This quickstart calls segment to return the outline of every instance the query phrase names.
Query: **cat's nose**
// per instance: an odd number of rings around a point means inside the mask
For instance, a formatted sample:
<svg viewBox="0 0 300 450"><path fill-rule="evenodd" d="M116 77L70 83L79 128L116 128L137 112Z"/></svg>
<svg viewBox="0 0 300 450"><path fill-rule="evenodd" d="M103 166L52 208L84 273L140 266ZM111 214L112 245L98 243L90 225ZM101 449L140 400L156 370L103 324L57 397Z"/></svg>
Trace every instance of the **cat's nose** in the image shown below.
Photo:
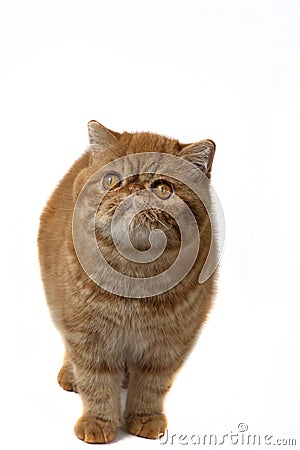
<svg viewBox="0 0 300 450"><path fill-rule="evenodd" d="M133 194L143 189L143 186L138 184L132 184L129 188L131 194Z"/></svg>

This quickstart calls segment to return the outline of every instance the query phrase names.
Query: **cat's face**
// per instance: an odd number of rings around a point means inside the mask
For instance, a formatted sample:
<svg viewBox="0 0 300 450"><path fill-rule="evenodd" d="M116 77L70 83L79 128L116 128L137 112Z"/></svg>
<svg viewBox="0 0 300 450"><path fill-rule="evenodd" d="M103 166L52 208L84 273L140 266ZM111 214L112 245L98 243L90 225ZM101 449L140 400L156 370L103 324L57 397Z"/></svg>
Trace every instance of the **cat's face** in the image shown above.
<svg viewBox="0 0 300 450"><path fill-rule="evenodd" d="M98 240L108 243L112 241L116 244L132 246L139 251L146 251L157 242L158 248L162 241L162 233L150 233L156 230L163 231L169 249L179 248L182 238L182 229L188 234L191 245L194 238L193 227L196 223L200 227L205 208L197 195L183 179L188 180L192 177L191 164L181 165L182 160L194 163L194 172L202 171L209 175L214 151L213 141L201 141L197 144L181 145L178 141L148 133L122 134L113 133L94 121L89 124L91 151L91 163L82 180L88 185L86 207L92 214ZM187 208L192 211L193 223L191 221L191 215L187 213Z"/></svg>
<svg viewBox="0 0 300 450"><path fill-rule="evenodd" d="M148 173L139 173L128 178L124 178L122 173L114 172L108 172L103 175L100 188L107 191L98 209L96 219L96 226L101 236L108 238L111 236L111 229L113 224L115 240L116 239L121 241L128 229L129 236L133 246L140 250L145 250L150 246L149 239L149 233L154 230L160 229L165 233L169 241L175 244L180 238L180 232L176 223L176 218L180 213L180 205L177 200L177 193L174 181L167 177L161 178L156 172Z"/></svg>

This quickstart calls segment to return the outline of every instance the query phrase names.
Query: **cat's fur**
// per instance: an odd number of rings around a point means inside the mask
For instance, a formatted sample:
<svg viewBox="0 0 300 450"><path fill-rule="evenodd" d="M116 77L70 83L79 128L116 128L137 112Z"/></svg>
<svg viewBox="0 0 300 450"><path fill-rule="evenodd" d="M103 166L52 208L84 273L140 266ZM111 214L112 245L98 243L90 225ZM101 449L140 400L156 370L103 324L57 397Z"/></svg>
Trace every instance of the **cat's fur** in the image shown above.
<svg viewBox="0 0 300 450"><path fill-rule="evenodd" d="M148 438L156 438L165 431L167 423L163 410L163 400L173 381L175 375L190 351L211 307L215 289L215 273L203 285L198 282L199 274L207 256L211 237L209 219L202 204L188 187L178 183L175 191L189 206L197 219L201 236L201 247L194 267L181 282L171 289L159 295L142 298L128 298L109 293L97 285L86 275L78 261L74 248L72 236L72 218L75 202L82 187L98 168L115 159L126 155L143 152L161 152L182 157L198 165L209 177L215 148L214 143L208 140L192 144L181 144L176 140L149 133L115 133L93 120L89 125L90 149L77 160L52 194L41 217L38 242L41 271L47 300L53 321L61 333L65 344L65 359L57 380L64 390L79 392L83 403L83 414L75 426L75 432L78 438L90 443L110 442L115 438L120 422L120 388L125 376L128 387L125 420L129 433ZM143 247L142 232L161 227L171 240L166 247L165 256L149 264L129 262L115 250L106 229L96 235L103 253L115 268L128 274L147 277L163 271L172 261L178 252L180 241L175 222L154 211L151 218L141 213L136 216L131 235L133 244L142 250L147 248L148 240ZM99 207L99 217L104 216L109 224L113 209L120 201L131 193L132 184L146 185L142 174L137 178L128 181L118 189L110 191Z"/></svg>

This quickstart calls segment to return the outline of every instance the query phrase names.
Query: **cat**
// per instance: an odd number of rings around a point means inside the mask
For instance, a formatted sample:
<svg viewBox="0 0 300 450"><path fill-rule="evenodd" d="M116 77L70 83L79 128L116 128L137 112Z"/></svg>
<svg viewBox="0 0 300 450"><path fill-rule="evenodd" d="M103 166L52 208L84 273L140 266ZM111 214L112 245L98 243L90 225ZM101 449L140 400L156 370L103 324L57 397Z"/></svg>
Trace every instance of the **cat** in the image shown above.
<svg viewBox="0 0 300 450"><path fill-rule="evenodd" d="M120 392L122 383L128 389L124 417L128 431L135 436L156 439L166 431L167 423L163 405L165 396L171 386L175 376L190 352L212 306L216 291L217 270L204 283L199 283L199 276L207 258L211 244L211 225L209 213L202 200L182 179L193 181L201 174L198 183L209 200L209 191L202 179L209 180L215 151L215 143L209 139L190 144L182 144L177 140L149 132L119 133L108 129L96 121L90 121L88 125L90 147L73 165L54 191L41 216L38 240L40 268L46 297L52 319L62 336L66 348L63 365L58 375L58 383L63 389L80 393L84 410L74 429L77 438L89 443L107 443L115 439L120 423ZM185 258L172 275L163 275L180 257L182 235L187 234ZM187 207L195 222L189 233ZM162 240L161 231L166 237L164 250L158 254ZM100 250L108 264L93 256ZM196 246L199 232L200 247Z"/></svg>

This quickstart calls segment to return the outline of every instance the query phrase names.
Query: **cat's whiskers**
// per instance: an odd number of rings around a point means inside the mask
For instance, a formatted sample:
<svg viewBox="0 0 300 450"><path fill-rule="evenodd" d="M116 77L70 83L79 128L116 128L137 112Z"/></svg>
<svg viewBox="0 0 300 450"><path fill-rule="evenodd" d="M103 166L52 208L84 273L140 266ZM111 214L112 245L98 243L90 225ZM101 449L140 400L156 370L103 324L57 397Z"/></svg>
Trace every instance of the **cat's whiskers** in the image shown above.
<svg viewBox="0 0 300 450"><path fill-rule="evenodd" d="M171 228L169 227L161 221L158 219L156 220L167 229L169 230Z"/></svg>

